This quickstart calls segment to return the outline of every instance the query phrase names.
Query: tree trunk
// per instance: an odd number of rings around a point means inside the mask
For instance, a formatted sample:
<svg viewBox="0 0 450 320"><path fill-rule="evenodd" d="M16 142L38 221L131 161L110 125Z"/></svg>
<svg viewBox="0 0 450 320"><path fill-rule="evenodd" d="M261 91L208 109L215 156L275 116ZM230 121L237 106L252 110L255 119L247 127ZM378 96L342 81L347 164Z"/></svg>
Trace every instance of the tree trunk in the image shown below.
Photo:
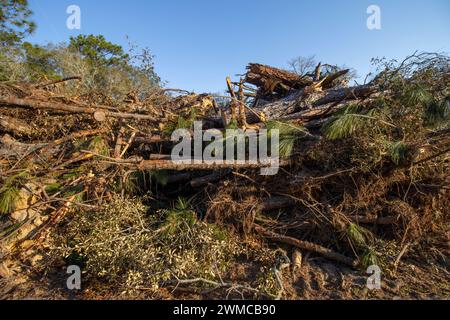
<svg viewBox="0 0 450 320"><path fill-rule="evenodd" d="M5 97L0 97L0 104L9 107L19 107L31 109L38 109L51 111L57 113L65 113L84 114L88 114L93 116L99 109L103 111L107 117L126 119L145 120L154 120L153 116L138 114L124 113L109 111L110 107L104 106L89 107L75 106L65 104L56 102L46 102L37 100L29 99L25 99Z"/></svg>
<svg viewBox="0 0 450 320"><path fill-rule="evenodd" d="M33 130L29 125L21 121L11 117L3 115L0 114L0 130L1 130L8 133L20 136L27 136L32 134Z"/></svg>

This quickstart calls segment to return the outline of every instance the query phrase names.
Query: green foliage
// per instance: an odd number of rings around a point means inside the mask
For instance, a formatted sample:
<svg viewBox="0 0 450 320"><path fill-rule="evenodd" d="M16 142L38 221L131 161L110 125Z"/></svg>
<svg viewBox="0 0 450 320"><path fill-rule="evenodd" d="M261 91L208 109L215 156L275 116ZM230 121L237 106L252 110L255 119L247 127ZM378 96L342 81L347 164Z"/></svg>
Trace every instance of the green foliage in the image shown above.
<svg viewBox="0 0 450 320"><path fill-rule="evenodd" d="M349 105L344 108L335 116L327 122L324 126L322 130L328 139L332 140L336 140L350 137L356 132L363 127L367 120L367 118L361 116L360 111L360 107L356 105Z"/></svg>
<svg viewBox="0 0 450 320"><path fill-rule="evenodd" d="M174 234L178 232L189 231L197 222L197 216L196 212L191 209L188 201L184 200L186 199L179 198L173 208L164 212L165 219L162 225L162 229L168 234Z"/></svg>
<svg viewBox="0 0 450 320"><path fill-rule="evenodd" d="M369 267L369 266L378 265L379 263L377 253L371 248L367 248L365 252L363 254L361 258L361 266L365 269Z"/></svg>
<svg viewBox="0 0 450 320"><path fill-rule="evenodd" d="M389 154L392 161L397 165L403 164L407 162L410 156L411 150L410 146L400 141L401 142L397 142L390 144L389 149Z"/></svg>
<svg viewBox="0 0 450 320"><path fill-rule="evenodd" d="M16 202L18 198L20 193L20 189L26 182L29 178L28 172L22 172L18 174L7 178L3 181L3 185L0 189L0 214L9 214L15 211Z"/></svg>
<svg viewBox="0 0 450 320"><path fill-rule="evenodd" d="M45 191L48 195L52 195L55 194L61 190L62 186L60 183L57 182L46 184Z"/></svg>
<svg viewBox="0 0 450 320"><path fill-rule="evenodd" d="M441 101L437 101L434 99L427 103L424 116L425 120L425 125L429 127L435 127L441 124L448 122L450 118L450 97L447 97Z"/></svg>
<svg viewBox="0 0 450 320"><path fill-rule="evenodd" d="M70 42L68 48L79 53L88 61L94 65L101 67L102 66L124 65L128 63L129 55L124 52L123 48L119 45L114 44L106 40L104 36L100 35L96 36L92 35L80 35L76 37L70 37Z"/></svg>
<svg viewBox="0 0 450 320"><path fill-rule="evenodd" d="M149 188L150 174L147 172L140 171L136 171L129 174L126 178L122 186L122 180L121 177L116 187L116 192L120 192L122 190L119 188L123 187L124 191L129 195L135 195L139 193L144 193L145 190Z"/></svg>
<svg viewBox="0 0 450 320"><path fill-rule="evenodd" d="M173 119L164 127L162 132L164 137L170 137L174 131L178 130L179 129L191 129L193 126L195 121L197 120L199 113L197 108L192 108L185 114L181 114L176 117Z"/></svg>
<svg viewBox="0 0 450 320"><path fill-rule="evenodd" d="M304 137L307 132L304 127L294 125L286 122L274 121L273 120L266 123L266 127L269 133L269 137L271 136L274 130L278 130L279 134L279 153L281 158L286 158L291 156L296 142L300 139Z"/></svg>
<svg viewBox="0 0 450 320"><path fill-rule="evenodd" d="M360 226L353 223L350 223L347 228L346 233L349 240L353 247L359 252L361 252L360 259L360 263L363 267L367 268L368 266L377 264L377 257L376 252L372 249L372 245L376 242L373 234L368 230Z"/></svg>
<svg viewBox="0 0 450 320"><path fill-rule="evenodd" d="M64 198L67 198L74 197L73 201L79 202L83 202L85 195L84 189L84 185L82 184L76 184L78 185L68 186L68 187L64 189L62 193Z"/></svg>
<svg viewBox="0 0 450 320"><path fill-rule="evenodd" d="M430 103L433 99L433 97L429 90L424 86L422 85L414 85L416 86L407 87L403 97L402 98L403 101L410 107L410 106L419 105L426 105Z"/></svg>
<svg viewBox="0 0 450 320"><path fill-rule="evenodd" d="M355 245L359 248L365 248L370 244L373 242L374 238L372 233L368 230L354 223L349 223L349 224L346 231L347 236L351 243Z"/></svg>
<svg viewBox="0 0 450 320"><path fill-rule="evenodd" d="M115 285L120 293L143 287L157 290L163 283L177 279L187 279L199 277L217 280L235 258L245 250L226 231L197 220L185 201L179 201L175 207L166 212L148 214L148 209L138 200L116 197L98 213L79 212L67 222L66 228L54 241L53 253L60 257L82 261L88 277L95 277ZM167 232L172 228L172 232Z"/></svg>
<svg viewBox="0 0 450 320"><path fill-rule="evenodd" d="M237 119L232 119L228 124L226 128L227 129L231 130L235 130L239 129L239 124Z"/></svg>
<svg viewBox="0 0 450 320"><path fill-rule="evenodd" d="M134 92L141 100L149 97L160 84L161 80L155 72L153 64L153 57L148 49L131 48L129 53L124 52L123 48L106 40L103 36L81 35L75 38L71 38L70 44L63 43L57 46L50 44L44 46L25 43L20 46L13 46L0 47L0 81L23 82L53 80L74 76L80 76L82 81L72 81L58 87L59 92L67 96L89 94L93 92L100 92L115 100L122 101L130 92Z"/></svg>
<svg viewBox="0 0 450 320"><path fill-rule="evenodd" d="M366 232L362 228L357 225L353 223L350 223L347 229L347 235L352 242L358 246L365 246L367 241L366 236Z"/></svg>
<svg viewBox="0 0 450 320"><path fill-rule="evenodd" d="M13 186L8 186L10 187L5 187L1 189L0 194L0 214L9 214L15 211L15 203L19 196L19 189Z"/></svg>
<svg viewBox="0 0 450 320"><path fill-rule="evenodd" d="M110 156L110 150L108 145L106 141L100 136L95 136L90 142L88 148L88 150L104 156Z"/></svg>
<svg viewBox="0 0 450 320"><path fill-rule="evenodd" d="M31 44L31 43L26 42L22 45L24 56L24 63L25 67L30 73L30 80L38 80L44 78L55 79L59 78L57 72L58 68L56 58L53 51L49 48Z"/></svg>
<svg viewBox="0 0 450 320"><path fill-rule="evenodd" d="M27 35L32 33L36 27L35 23L30 20L32 13L28 6L28 0L0 0L0 45L5 46L14 45L18 43Z"/></svg>

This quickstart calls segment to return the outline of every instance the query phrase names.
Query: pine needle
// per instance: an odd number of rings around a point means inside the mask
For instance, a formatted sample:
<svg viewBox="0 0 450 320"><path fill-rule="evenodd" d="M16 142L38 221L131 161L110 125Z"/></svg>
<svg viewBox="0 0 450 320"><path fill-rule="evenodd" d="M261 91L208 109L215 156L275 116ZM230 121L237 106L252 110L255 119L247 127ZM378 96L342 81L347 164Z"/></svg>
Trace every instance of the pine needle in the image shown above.
<svg viewBox="0 0 450 320"><path fill-rule="evenodd" d="M400 141L401 142L396 142L391 144L389 147L389 154L391 159L396 165L400 165L401 164L406 163L409 157L411 149L410 146Z"/></svg>
<svg viewBox="0 0 450 320"><path fill-rule="evenodd" d="M271 136L274 130L278 130L279 134L279 155L283 158L287 158L291 156L296 142L303 137L308 134L307 130L303 127L294 125L286 122L276 121L267 121L266 126L269 132L269 137Z"/></svg>
<svg viewBox="0 0 450 320"><path fill-rule="evenodd" d="M437 101L434 99L427 104L424 117L425 119L425 125L429 127L435 127L446 122L450 120L450 98L448 97L441 101Z"/></svg>
<svg viewBox="0 0 450 320"><path fill-rule="evenodd" d="M19 196L19 189L13 186L5 188L4 188L2 192L0 194L0 214L10 214L14 211L16 206L15 204Z"/></svg>

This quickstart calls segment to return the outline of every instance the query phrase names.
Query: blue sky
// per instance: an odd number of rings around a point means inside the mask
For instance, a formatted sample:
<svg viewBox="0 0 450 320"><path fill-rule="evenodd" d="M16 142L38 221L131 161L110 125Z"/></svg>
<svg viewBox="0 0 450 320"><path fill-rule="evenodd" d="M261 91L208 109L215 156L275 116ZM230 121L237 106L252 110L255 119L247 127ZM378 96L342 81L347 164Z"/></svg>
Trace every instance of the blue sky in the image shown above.
<svg viewBox="0 0 450 320"><path fill-rule="evenodd" d="M225 87L224 77L244 73L248 62L257 62L286 68L288 59L298 56L316 55L317 59L325 63L345 65L356 69L361 77L370 71L370 59L374 57L403 58L416 50L450 52L450 0L276 0L131 0L127 1L109 0L29 0L39 29L27 40L36 43L68 41L69 36L80 34L103 34L108 40L127 46L126 36L142 47L149 47L155 56L156 71L169 86L200 92L222 92ZM66 28L66 8L73 3L81 8L81 30L70 30ZM382 30L367 30L367 7L373 3L381 8Z"/></svg>

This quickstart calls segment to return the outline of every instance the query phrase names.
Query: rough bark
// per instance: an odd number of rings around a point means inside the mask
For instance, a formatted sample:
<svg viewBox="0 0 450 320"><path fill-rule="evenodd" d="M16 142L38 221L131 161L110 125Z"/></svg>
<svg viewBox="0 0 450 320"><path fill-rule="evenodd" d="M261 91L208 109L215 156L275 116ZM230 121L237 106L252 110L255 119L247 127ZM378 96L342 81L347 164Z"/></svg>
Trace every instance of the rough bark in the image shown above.
<svg viewBox="0 0 450 320"><path fill-rule="evenodd" d="M299 89L313 84L314 80L310 77L302 77L295 73L261 64L252 63L247 66L248 71L245 80L246 83L252 84L262 89L265 94L274 92L282 94L291 89Z"/></svg>
<svg viewBox="0 0 450 320"><path fill-rule="evenodd" d="M6 134L0 138L0 157L8 158L12 158L19 159L40 149L48 145L47 143L39 144L28 144L22 143L16 140L10 136Z"/></svg>
<svg viewBox="0 0 450 320"><path fill-rule="evenodd" d="M145 160L138 163L126 162L118 162L118 164L134 167L139 170L145 171L146 170L150 171L165 170L181 171L188 170L210 170L233 169L258 169L271 167L266 164L257 163L257 164L247 162L243 163L235 163L231 164L227 163L212 164L206 163L186 163L186 164L174 162L171 160ZM280 160L279 165L281 167L290 165L290 161Z"/></svg>
<svg viewBox="0 0 450 320"><path fill-rule="evenodd" d="M369 98L375 91L374 87L364 85L351 88L342 88L329 90L322 92L318 92L307 95L301 90L288 95L284 98L264 105L255 109L255 111L264 113L268 119L284 119L296 113L300 113L291 118L296 119L301 117L301 112L309 113L312 109L316 109L324 106L328 107L330 104L343 103L359 99ZM254 123L260 121L252 113L248 113L247 117L248 123Z"/></svg>
<svg viewBox="0 0 450 320"><path fill-rule="evenodd" d="M266 238L279 242L291 245L300 249L316 253L321 255L327 258L344 264L350 266L354 268L358 265L357 261L343 255L334 251L316 244L310 242L304 241L299 240L295 238L275 233L271 231L267 230L261 226L255 224L255 230L259 233Z"/></svg>
<svg viewBox="0 0 450 320"><path fill-rule="evenodd" d="M124 119L147 120L154 120L153 116L138 114L124 113L109 111L110 107L104 107L100 106L92 107L86 107L76 106L55 102L46 102L38 100L30 99L24 99L8 97L0 97L0 105L11 107L18 107L31 109L46 110L51 111L57 113L88 114L93 116L100 109L105 109L101 111L103 111L107 117L117 118Z"/></svg>
<svg viewBox="0 0 450 320"><path fill-rule="evenodd" d="M17 119L8 116L2 115L0 113L0 130L9 133L20 136L27 136L32 134L33 130L29 125Z"/></svg>

